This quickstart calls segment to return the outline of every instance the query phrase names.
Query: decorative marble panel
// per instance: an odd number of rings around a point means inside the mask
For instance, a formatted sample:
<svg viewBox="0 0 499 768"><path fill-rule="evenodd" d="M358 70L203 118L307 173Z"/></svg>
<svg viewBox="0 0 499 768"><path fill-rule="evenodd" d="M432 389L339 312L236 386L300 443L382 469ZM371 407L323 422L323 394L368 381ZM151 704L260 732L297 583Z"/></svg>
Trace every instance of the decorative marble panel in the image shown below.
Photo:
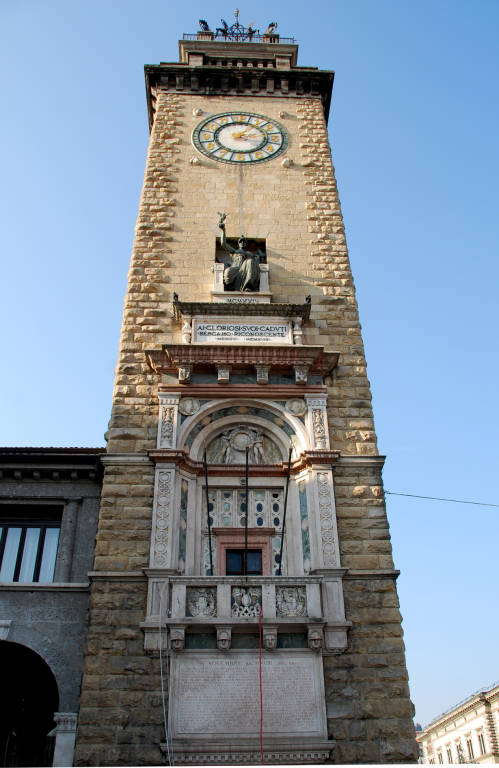
<svg viewBox="0 0 499 768"><path fill-rule="evenodd" d="M258 617L261 609L261 587L250 586L248 587L232 587L231 594L231 613L233 618L253 618Z"/></svg>
<svg viewBox="0 0 499 768"><path fill-rule="evenodd" d="M307 499L306 482L303 480L298 483L299 501L301 528L302 549L304 574L310 573L311 563L310 535L309 530L308 505Z"/></svg>
<svg viewBox="0 0 499 768"><path fill-rule="evenodd" d="M158 470L156 478L153 520L152 551L151 552L151 567L157 567L162 568L169 567L169 558L168 554L171 519L174 478L174 470Z"/></svg>
<svg viewBox="0 0 499 768"><path fill-rule="evenodd" d="M212 617L216 616L216 588L191 587L187 587L186 598L186 615L194 617Z"/></svg>
<svg viewBox="0 0 499 768"><path fill-rule="evenodd" d="M276 589L276 598L277 616L286 618L307 616L306 588L304 586L286 587L278 587Z"/></svg>
<svg viewBox="0 0 499 768"><path fill-rule="evenodd" d="M319 513L322 547L323 563L325 567L335 567L338 565L336 553L334 514L330 478L328 472L317 472L317 483L319 506Z"/></svg>

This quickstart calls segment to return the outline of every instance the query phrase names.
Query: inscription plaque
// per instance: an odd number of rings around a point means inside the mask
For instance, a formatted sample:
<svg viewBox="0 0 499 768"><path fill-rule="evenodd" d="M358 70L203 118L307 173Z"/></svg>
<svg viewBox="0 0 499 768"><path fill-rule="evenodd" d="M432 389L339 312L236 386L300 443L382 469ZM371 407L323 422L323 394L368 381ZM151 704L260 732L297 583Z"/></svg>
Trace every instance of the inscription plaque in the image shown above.
<svg viewBox="0 0 499 768"><path fill-rule="evenodd" d="M293 342L290 322L286 320L278 321L239 322L226 319L206 321L195 319L193 323L193 334L192 339L194 343L238 343L252 343L257 344L278 342L288 344Z"/></svg>
<svg viewBox="0 0 499 768"><path fill-rule="evenodd" d="M172 654L171 676L172 682L170 706L170 730L173 737L195 739L217 739L239 737L258 738L260 725L259 668L258 652L232 651L228 653L209 651ZM327 737L322 662L322 657L307 651L288 651L284 652L263 652L262 664L263 710L264 733L269 737Z"/></svg>

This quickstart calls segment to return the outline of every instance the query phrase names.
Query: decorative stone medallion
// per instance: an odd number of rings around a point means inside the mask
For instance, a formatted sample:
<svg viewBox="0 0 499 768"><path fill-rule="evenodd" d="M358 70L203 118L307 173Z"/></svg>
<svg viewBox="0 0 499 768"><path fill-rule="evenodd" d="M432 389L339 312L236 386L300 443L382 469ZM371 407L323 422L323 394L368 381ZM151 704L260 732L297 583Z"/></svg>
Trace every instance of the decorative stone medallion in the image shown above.
<svg viewBox="0 0 499 768"><path fill-rule="evenodd" d="M193 398L187 397L180 400L178 409L181 414L187 416L191 416L199 410L200 406L199 400Z"/></svg>
<svg viewBox="0 0 499 768"><path fill-rule="evenodd" d="M294 398L286 401L286 410L296 416L301 417L306 413L307 409L307 405L303 399Z"/></svg>

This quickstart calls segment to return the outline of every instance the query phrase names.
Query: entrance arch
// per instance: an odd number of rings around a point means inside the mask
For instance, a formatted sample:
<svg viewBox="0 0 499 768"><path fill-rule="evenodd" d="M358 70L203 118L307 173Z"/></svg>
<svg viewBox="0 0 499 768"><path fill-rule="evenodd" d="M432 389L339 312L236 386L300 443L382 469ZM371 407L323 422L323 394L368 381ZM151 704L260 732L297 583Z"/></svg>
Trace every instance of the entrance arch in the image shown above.
<svg viewBox="0 0 499 768"><path fill-rule="evenodd" d="M56 680L49 666L37 653L20 644L0 640L0 678L2 682L0 689L0 766L51 766L53 755L53 738L48 735L55 726L54 713L58 711L59 697Z"/></svg>

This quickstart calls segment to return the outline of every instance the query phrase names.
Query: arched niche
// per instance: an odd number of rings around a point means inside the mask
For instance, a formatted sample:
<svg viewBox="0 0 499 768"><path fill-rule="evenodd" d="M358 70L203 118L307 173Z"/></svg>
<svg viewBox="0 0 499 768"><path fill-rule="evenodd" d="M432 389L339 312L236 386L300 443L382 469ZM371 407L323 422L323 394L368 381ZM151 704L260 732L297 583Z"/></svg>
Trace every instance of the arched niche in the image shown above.
<svg viewBox="0 0 499 768"><path fill-rule="evenodd" d="M17 643L0 641L0 672L2 683L0 687L0 752L3 760L2 765L32 765L47 766L52 765L53 741L49 734L55 726L54 715L59 705L59 693L55 678L49 666L37 653L26 647Z"/></svg>
<svg viewBox="0 0 499 768"><path fill-rule="evenodd" d="M197 413L185 420L179 432L178 447L188 450L192 459L196 461L202 460L205 447L208 452L208 462L213 463L245 463L245 443L250 445L250 464L279 463L288 459L289 447L293 446L293 457L297 458L304 450L310 449L310 440L304 424L299 418L287 412L278 404L265 401L254 401L241 399L212 402L203 404ZM232 453L230 462L223 458L223 452L228 444ZM244 435L245 431L259 433L252 436ZM263 459L260 450L263 446Z"/></svg>

